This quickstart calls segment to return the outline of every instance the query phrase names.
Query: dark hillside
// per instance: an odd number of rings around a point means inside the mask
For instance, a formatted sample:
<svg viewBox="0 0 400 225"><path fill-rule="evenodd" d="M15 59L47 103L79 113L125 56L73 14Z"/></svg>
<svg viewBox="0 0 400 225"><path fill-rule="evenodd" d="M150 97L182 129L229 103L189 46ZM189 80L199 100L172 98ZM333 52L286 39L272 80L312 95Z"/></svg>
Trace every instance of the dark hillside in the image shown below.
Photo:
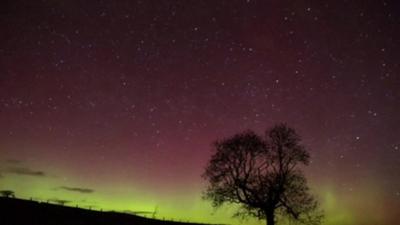
<svg viewBox="0 0 400 225"><path fill-rule="evenodd" d="M163 224L168 225L196 225L193 223L185 223L150 219L138 216L128 214L113 212L104 212L88 210L84 209L38 202L11 198L4 198L0 197L0 225L159 225Z"/></svg>

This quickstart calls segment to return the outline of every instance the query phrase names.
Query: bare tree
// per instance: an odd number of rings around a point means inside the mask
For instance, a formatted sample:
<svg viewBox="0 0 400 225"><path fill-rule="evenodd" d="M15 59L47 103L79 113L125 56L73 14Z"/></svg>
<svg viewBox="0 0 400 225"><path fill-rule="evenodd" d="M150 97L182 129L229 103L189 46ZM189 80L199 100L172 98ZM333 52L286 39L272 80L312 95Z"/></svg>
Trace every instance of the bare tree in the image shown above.
<svg viewBox="0 0 400 225"><path fill-rule="evenodd" d="M14 191L8 190L1 190L0 193L1 196L8 198L15 198L15 194Z"/></svg>
<svg viewBox="0 0 400 225"><path fill-rule="evenodd" d="M155 219L158 212L158 206L156 206L152 214L152 218Z"/></svg>
<svg viewBox="0 0 400 225"><path fill-rule="evenodd" d="M300 137L293 129L284 124L278 124L266 132L265 140L250 130L237 134L232 137L214 142L215 152L207 166L203 177L209 184L204 194L204 198L212 201L214 207L218 207L226 203L237 203L240 207L235 216L251 216L261 219L266 219L267 225L274 225L278 216L304 224L320 224L323 216L318 209L318 203L310 193L304 176L299 166L309 164L309 155L304 146L300 144Z"/></svg>

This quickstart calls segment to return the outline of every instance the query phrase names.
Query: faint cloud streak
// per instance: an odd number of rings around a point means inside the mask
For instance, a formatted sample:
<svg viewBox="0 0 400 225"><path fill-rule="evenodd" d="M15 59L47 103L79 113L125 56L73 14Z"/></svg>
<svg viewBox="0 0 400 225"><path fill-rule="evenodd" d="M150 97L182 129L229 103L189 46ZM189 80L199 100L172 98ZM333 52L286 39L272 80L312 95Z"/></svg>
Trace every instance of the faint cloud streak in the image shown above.
<svg viewBox="0 0 400 225"><path fill-rule="evenodd" d="M47 175L42 171L33 170L29 168L25 167L12 167L7 169L6 168L5 172L19 175L34 176L39 177L43 177Z"/></svg>
<svg viewBox="0 0 400 225"><path fill-rule="evenodd" d="M59 189L60 189L72 192L77 192L86 194L93 193L94 191L93 189L85 188L76 187L60 186Z"/></svg>

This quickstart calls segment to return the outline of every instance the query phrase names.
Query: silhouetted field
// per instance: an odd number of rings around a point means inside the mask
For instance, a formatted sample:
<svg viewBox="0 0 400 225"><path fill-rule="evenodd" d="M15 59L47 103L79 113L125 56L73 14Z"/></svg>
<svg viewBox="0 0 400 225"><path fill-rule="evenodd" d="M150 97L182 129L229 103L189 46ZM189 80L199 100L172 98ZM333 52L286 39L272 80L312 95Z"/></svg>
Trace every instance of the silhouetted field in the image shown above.
<svg viewBox="0 0 400 225"><path fill-rule="evenodd" d="M190 223L167 221L146 218L138 216L115 212L103 212L65 206L51 204L19 199L7 198L0 197L0 225L159 225L163 224L168 225L197 225L194 223Z"/></svg>

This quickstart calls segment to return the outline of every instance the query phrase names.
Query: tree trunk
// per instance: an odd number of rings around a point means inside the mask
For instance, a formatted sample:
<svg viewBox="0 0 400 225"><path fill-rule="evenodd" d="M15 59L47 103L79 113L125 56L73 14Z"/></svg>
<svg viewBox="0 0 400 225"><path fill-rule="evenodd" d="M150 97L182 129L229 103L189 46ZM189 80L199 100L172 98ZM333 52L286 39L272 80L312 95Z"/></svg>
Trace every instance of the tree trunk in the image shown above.
<svg viewBox="0 0 400 225"><path fill-rule="evenodd" d="M275 225L274 215L274 211L271 211L266 213L266 217L267 225Z"/></svg>

